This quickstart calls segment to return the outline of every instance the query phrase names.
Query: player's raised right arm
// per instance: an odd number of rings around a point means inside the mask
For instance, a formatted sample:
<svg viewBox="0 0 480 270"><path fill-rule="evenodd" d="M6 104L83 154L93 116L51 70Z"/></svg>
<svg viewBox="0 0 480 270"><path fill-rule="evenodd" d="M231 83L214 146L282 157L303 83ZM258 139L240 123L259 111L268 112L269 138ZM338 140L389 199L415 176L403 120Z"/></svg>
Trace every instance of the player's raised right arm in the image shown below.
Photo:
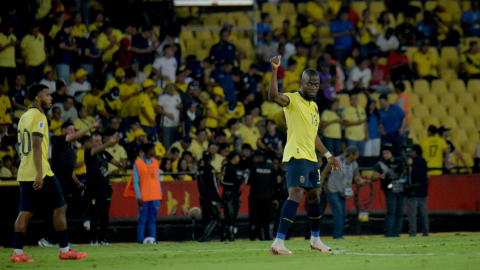
<svg viewBox="0 0 480 270"><path fill-rule="evenodd" d="M281 56L277 56L270 59L270 60L272 67L272 75L270 81L269 87L268 96L269 101L272 101L283 107L287 106L289 102L289 98L278 91L278 85L277 78L278 68L280 65Z"/></svg>

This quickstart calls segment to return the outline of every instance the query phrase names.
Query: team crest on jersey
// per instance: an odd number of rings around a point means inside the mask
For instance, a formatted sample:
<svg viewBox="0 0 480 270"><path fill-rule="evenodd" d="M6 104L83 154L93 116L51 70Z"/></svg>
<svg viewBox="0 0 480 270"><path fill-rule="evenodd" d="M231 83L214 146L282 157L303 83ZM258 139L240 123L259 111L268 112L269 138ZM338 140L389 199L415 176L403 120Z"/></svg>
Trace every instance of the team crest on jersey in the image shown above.
<svg viewBox="0 0 480 270"><path fill-rule="evenodd" d="M39 121L38 124L38 129L42 129L43 130L45 123L41 121Z"/></svg>
<svg viewBox="0 0 480 270"><path fill-rule="evenodd" d="M300 176L300 183L304 183L305 181L305 177L304 176Z"/></svg>
<svg viewBox="0 0 480 270"><path fill-rule="evenodd" d="M297 148L297 153L300 153L299 148Z"/></svg>

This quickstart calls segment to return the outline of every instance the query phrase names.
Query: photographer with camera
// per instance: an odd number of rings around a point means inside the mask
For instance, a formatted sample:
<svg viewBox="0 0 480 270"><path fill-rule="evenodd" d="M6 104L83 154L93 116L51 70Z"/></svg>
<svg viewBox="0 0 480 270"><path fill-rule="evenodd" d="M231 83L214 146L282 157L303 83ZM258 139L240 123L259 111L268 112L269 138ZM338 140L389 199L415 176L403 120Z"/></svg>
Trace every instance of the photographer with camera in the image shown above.
<svg viewBox="0 0 480 270"><path fill-rule="evenodd" d="M429 228L429 220L427 210L428 177L427 174L428 169L426 161L422 156L422 149L420 145L414 145L412 148L411 158L407 159L407 164L411 166L411 182L406 186L405 191L407 197L406 201L407 209L407 215L409 227L408 235L412 237L416 236L417 228L417 211L419 213L422 225L422 232L423 236L428 236Z"/></svg>
<svg viewBox="0 0 480 270"><path fill-rule="evenodd" d="M385 194L387 209L385 223L386 237L398 237L402 229L405 199L404 190L404 185L405 181L402 176L403 168L403 163L401 159L394 157L392 144L385 144L382 148L382 158L378 163L374 165L373 170L372 181L381 181L381 187Z"/></svg>

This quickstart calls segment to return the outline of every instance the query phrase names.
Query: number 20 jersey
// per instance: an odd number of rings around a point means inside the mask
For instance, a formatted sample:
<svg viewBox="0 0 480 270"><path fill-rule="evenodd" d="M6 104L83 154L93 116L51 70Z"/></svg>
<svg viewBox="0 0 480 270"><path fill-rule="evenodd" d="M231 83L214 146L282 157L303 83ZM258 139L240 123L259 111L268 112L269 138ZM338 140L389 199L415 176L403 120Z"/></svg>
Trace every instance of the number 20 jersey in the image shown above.
<svg viewBox="0 0 480 270"><path fill-rule="evenodd" d="M317 104L313 101L307 101L299 92L287 93L283 94L289 98L289 104L283 108L286 120L287 128L287 142L284 149L283 162L288 162L291 158L300 159L305 159L314 162L318 162L315 150L315 140L317 135L320 122L319 114Z"/></svg>
<svg viewBox="0 0 480 270"><path fill-rule="evenodd" d="M42 137L42 156L43 178L47 175L52 177L54 174L50 167L48 160L49 136L48 123L45 114L40 112L40 110L32 106L28 111L24 113L20 119L17 132L17 137L19 144L19 151L21 155L21 163L18 172L17 181L34 181L37 173L33 155L33 136L37 136Z"/></svg>

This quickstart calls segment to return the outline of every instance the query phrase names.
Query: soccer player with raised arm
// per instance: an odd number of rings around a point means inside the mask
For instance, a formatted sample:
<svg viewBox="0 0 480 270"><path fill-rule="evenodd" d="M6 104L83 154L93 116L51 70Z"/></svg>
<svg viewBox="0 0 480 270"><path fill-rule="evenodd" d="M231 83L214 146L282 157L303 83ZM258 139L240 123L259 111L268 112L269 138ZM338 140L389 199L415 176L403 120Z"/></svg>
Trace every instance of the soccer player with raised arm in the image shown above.
<svg viewBox="0 0 480 270"><path fill-rule="evenodd" d="M294 253L285 247L284 242L285 237L295 218L297 209L305 192L308 202L307 213L311 226L311 234L310 245L311 249L328 253L332 250L322 242L319 237L321 213L320 202L320 171L315 149L319 150L326 157L328 162L332 167L332 171L336 169L342 169L339 163L324 146L317 135L320 124L319 111L314 99L319 89L320 79L316 70L307 69L303 72L300 83L300 91L289 93L279 93L277 79L278 68L280 64L281 56L276 56L270 60L273 69L268 94L269 100L274 102L283 107L287 125L287 142L284 149L283 161L287 170L286 178L289 196L281 211L281 218L276 237L270 249L270 253L276 255L288 255Z"/></svg>
<svg viewBox="0 0 480 270"><path fill-rule="evenodd" d="M20 212L14 226L14 252L11 259L12 262L34 262L23 251L25 233L29 221L35 211L39 210L37 206L50 207L54 209L53 219L53 223L58 236L60 251L59 258L62 260L72 260L85 258L88 254L75 251L71 249L68 244L67 224L65 215L67 206L63 197L61 188L57 179L52 171L48 162L47 155L49 144L49 132L47 120L45 112L49 110L52 105L52 98L48 87L41 84L33 84L28 91L28 99L33 103L28 111L24 113L20 119L17 132L21 162L18 172L17 180L20 186Z"/></svg>

